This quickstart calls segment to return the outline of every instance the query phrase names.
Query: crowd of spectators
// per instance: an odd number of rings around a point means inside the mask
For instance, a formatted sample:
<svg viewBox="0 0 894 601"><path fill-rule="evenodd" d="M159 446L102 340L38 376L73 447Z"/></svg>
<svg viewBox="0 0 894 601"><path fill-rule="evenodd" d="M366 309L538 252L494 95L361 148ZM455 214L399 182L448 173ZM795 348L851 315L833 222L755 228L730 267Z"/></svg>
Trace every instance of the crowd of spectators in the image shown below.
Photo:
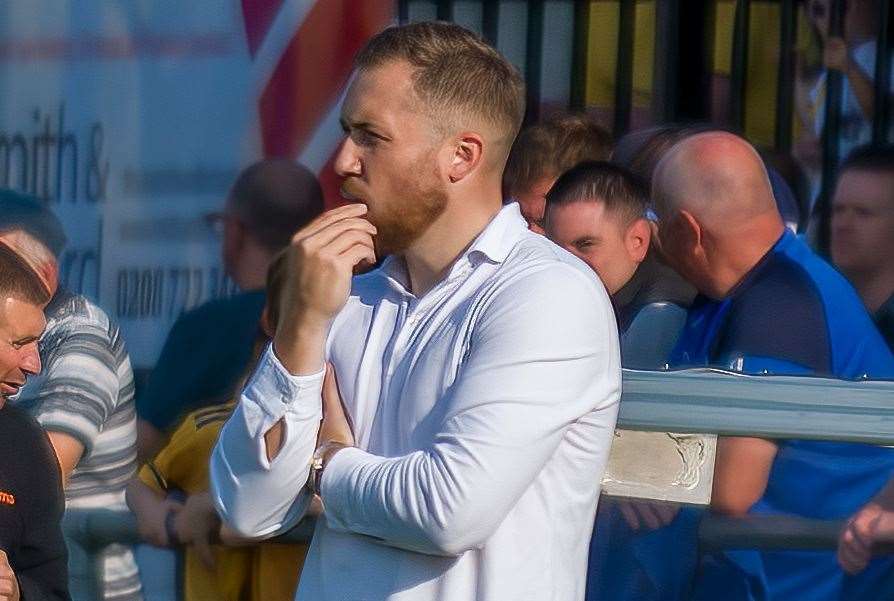
<svg viewBox="0 0 894 601"><path fill-rule="evenodd" d="M319 183L309 170L288 160L265 160L248 167L234 183L222 212L208 218L222 229L223 264L242 292L184 314L172 328L147 387L135 402L133 372L118 326L91 300L58 288L55 273L65 237L58 219L37 200L11 191L0 193L0 333L11 350L0 353L3 374L0 426L18 496L10 503L2 490L0 501L28 514L9 518L0 512L0 596L9 584L25 599L65 598L65 551L58 526L63 499L67 508L125 508L125 493L145 542L161 547L185 545L184 590L185 599L292 599L307 549L305 545L253 545L222 523L210 493L209 459L221 429L234 410L239 393L274 334L282 302L286 247L294 234L324 212ZM528 126L515 140L502 178L504 203L516 203L529 228L577 257L597 274L612 300L624 367L650 369L712 366L748 374L816 375L846 379L894 379L894 148L859 146L841 165L832 203L831 265L809 247L805 202L775 167L741 137L703 125L665 125L630 133L613 145L609 134L586 115L568 113ZM593 530L587 587L588 599L875 599L894 593L877 588L894 566L889 557L872 557L873 544L894 539L894 450L863 444L720 437L710 511L724 515L773 514L849 520L837 553L799 551L698 553L696 538L702 511L660 503L602 500ZM141 599L140 577L130 548L114 544L102 552L104 599ZM71 593L77 599L87 562L70 557ZM23 520L30 525L20 530L8 520Z"/></svg>

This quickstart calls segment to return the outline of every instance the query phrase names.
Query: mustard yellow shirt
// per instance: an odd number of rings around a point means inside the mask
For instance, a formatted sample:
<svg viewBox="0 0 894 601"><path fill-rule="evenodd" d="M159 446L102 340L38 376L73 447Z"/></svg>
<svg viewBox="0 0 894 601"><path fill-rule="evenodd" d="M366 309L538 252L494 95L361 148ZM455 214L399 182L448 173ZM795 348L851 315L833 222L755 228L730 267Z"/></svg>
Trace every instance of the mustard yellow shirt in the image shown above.
<svg viewBox="0 0 894 601"><path fill-rule="evenodd" d="M187 547L185 554L184 597L186 601L206 601L210 599L225 601L293 601L299 573L307 551L307 545L286 545L266 543L262 545L239 547L214 546L213 551L215 558L215 569L208 570L194 552ZM142 467L139 476L143 483L162 493L178 488L188 495L209 490L209 459L221 428L233 410L234 402L198 409L184 419L167 444L150 463Z"/></svg>

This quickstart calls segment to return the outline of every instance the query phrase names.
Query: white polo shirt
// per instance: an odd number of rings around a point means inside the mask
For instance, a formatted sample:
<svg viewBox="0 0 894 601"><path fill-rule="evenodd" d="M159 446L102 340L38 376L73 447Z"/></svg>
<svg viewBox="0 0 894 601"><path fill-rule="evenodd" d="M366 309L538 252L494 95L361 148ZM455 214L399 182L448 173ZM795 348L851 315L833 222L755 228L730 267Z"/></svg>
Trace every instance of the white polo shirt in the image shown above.
<svg viewBox="0 0 894 601"><path fill-rule="evenodd" d="M600 486L616 420L621 381L617 330L610 301L597 276L584 264L540 235L528 231L515 203L504 207L435 287L419 299L410 292L403 260L389 257L377 271L355 278L350 299L334 321L327 344L327 357L336 369L340 391L354 427L357 448L341 450L328 464L320 484L325 511L318 524L301 577L297 599L311 601L446 600L531 601L584 599L589 544ZM320 417L323 373L298 378L287 373L269 347L230 421L224 426L211 460L212 490L222 518L245 535L266 536L286 530L300 520L308 501L306 485ZM262 435L283 416L286 424L284 448L268 463Z"/></svg>

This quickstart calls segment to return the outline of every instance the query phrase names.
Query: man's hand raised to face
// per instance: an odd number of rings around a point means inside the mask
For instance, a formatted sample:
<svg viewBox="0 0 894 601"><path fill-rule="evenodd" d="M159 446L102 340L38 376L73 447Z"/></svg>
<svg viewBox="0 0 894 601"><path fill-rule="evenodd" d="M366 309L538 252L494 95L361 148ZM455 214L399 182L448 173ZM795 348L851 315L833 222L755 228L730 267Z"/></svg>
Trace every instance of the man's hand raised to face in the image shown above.
<svg viewBox="0 0 894 601"><path fill-rule="evenodd" d="M0 550L0 601L19 601L20 597L20 590L17 578L10 565L5 551Z"/></svg>
<svg viewBox="0 0 894 601"><path fill-rule="evenodd" d="M356 266L363 264L374 264L376 260L373 241L377 229L364 217L368 208L362 204L350 204L326 212L295 234L287 251L287 274L280 306L280 317L273 345L279 360L293 375L306 375L317 372L323 367L325 342L332 320L345 303L350 292L352 275Z"/></svg>

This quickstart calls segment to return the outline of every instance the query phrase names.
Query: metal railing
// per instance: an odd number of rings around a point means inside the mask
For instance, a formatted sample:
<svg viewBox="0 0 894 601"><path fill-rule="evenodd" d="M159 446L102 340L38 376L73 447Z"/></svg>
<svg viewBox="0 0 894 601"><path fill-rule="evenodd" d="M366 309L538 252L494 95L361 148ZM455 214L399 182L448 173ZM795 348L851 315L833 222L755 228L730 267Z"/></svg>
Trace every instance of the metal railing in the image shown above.
<svg viewBox="0 0 894 601"><path fill-rule="evenodd" d="M660 372L625 370L618 426L626 430L687 432L772 438L846 441L894 446L894 381L846 381L812 377L770 376L751 376L711 369ZM708 514L700 524L699 541L702 549L708 551L724 549L801 550L834 549L843 523L839 520L826 521L789 516L748 516L744 518L731 518ZM63 524L71 553L93 558L104 547L113 543L133 544L139 541L135 518L128 512L105 510L69 510ZM306 519L275 542L308 542L315 526L313 519ZM91 565L88 571L97 578L91 585L96 591L101 577L98 565ZM894 548L887 547L879 550L890 554Z"/></svg>

